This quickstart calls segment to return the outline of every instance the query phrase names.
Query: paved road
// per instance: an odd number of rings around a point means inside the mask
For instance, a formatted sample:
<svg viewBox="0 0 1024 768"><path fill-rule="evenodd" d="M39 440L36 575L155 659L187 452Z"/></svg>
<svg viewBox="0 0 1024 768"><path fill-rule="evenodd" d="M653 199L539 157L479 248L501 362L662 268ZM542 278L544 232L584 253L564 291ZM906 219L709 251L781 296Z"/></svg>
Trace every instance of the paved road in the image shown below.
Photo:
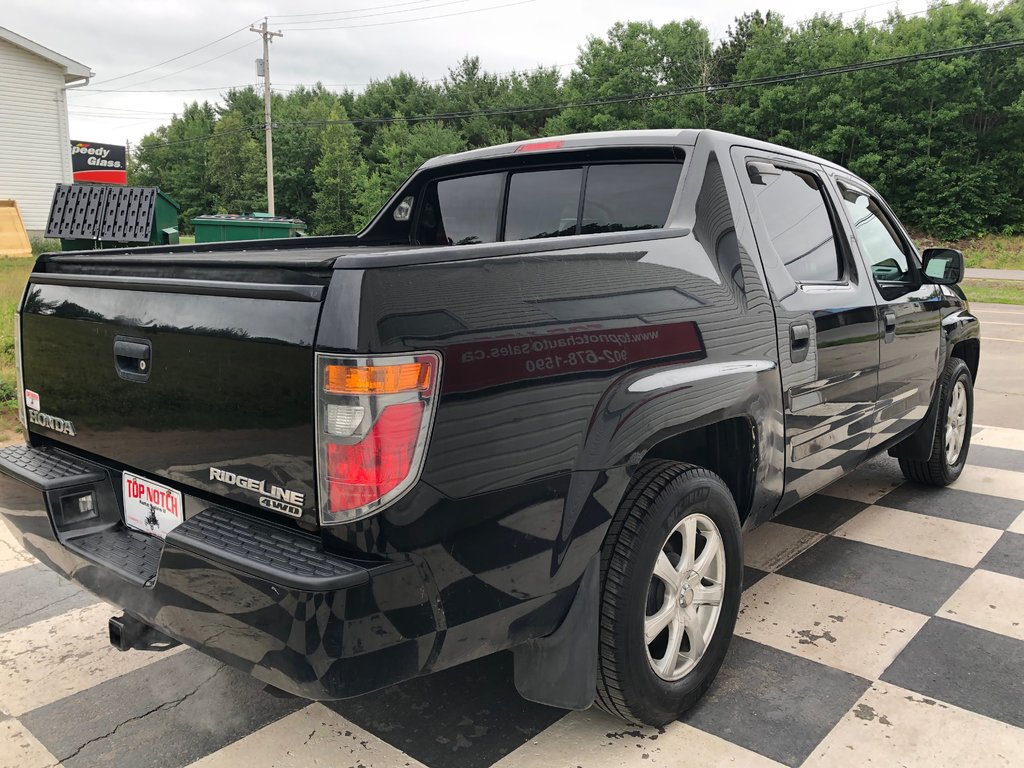
<svg viewBox="0 0 1024 768"><path fill-rule="evenodd" d="M1024 429L1024 306L993 304L972 303L971 308L982 322L982 354L978 378L974 419L976 423Z"/></svg>
<svg viewBox="0 0 1024 768"><path fill-rule="evenodd" d="M115 611L36 564L0 525L0 768L104 765L221 768L352 766L399 768L568 768L735 765L740 766L1024 766L1024 394L1020 373L1024 350L1024 307L974 305L984 325L974 441L965 473L951 489L931 489L905 483L894 462L884 456L745 537L746 587L735 640L718 680L705 700L683 720L660 730L632 727L595 711L569 713L525 702L515 692L507 652L354 700L319 704L274 696L255 680L187 648L161 654L117 653L106 644L106 619Z"/></svg>

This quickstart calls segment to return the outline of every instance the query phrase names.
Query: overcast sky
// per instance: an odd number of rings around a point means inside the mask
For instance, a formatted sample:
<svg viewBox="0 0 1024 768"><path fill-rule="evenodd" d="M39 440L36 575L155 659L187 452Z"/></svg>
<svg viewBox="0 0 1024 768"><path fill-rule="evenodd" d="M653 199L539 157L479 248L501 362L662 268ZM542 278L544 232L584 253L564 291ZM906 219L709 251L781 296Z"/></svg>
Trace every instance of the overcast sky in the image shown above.
<svg viewBox="0 0 1024 768"><path fill-rule="evenodd" d="M924 10L928 0L843 0L831 8L817 0L718 0L714 2L655 0L403 0L293 1L154 0L128 3L123 0L3 0L0 25L90 67L96 73L90 86L68 92L72 139L117 143L136 140L166 121L192 99L216 101L224 87L257 83L254 61L262 53L258 35L248 31L233 32L267 15L272 28L285 32L271 44L272 86L283 89L319 81L338 90L345 83L359 90L364 83L404 70L430 80L439 79L465 54L479 56L485 68L496 73L558 64L566 74L588 36L602 36L615 21L652 21L657 24L695 16L719 39L737 15L760 8L779 11L792 23L826 9L850 21L860 15L876 21L898 6L905 14ZM149 67L225 36L229 37L201 50L155 68Z"/></svg>

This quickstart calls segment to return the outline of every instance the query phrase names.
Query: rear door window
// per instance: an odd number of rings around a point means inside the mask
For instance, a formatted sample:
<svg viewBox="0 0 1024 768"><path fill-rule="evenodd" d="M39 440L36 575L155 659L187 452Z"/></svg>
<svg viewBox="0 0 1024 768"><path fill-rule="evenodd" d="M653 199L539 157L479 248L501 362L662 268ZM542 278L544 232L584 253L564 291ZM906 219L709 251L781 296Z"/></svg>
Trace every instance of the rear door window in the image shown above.
<svg viewBox="0 0 1024 768"><path fill-rule="evenodd" d="M764 161L749 162L747 168L757 206L765 225L773 247L793 279L800 282L835 282L842 277L841 261L835 238L835 230L821 181L816 175L807 171L780 167Z"/></svg>
<svg viewBox="0 0 1024 768"><path fill-rule="evenodd" d="M517 240L565 236L576 233L583 172L580 168L515 173L510 178L504 240Z"/></svg>
<svg viewBox="0 0 1024 768"><path fill-rule="evenodd" d="M581 234L615 232L660 228L664 226L674 198L682 167L679 163L635 163L616 165L594 165L588 169L581 227Z"/></svg>

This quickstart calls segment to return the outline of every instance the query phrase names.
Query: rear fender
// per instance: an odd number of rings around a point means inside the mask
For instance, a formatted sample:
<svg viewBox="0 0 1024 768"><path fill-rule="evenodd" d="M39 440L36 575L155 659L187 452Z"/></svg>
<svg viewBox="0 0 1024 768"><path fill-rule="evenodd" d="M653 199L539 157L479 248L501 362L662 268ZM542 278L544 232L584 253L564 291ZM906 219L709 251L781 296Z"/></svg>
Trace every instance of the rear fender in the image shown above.
<svg viewBox="0 0 1024 768"><path fill-rule="evenodd" d="M749 527L771 516L782 494L784 473L784 429L780 377L777 363L773 360L751 358L724 361L691 363L650 368L630 373L617 381L598 405L581 455L580 466L584 468L621 467L627 470L618 476L609 473L609 478L622 484L611 494L621 501L636 468L657 445L686 433L731 419L744 419L752 429L754 489L748 508L741 510L741 518Z"/></svg>

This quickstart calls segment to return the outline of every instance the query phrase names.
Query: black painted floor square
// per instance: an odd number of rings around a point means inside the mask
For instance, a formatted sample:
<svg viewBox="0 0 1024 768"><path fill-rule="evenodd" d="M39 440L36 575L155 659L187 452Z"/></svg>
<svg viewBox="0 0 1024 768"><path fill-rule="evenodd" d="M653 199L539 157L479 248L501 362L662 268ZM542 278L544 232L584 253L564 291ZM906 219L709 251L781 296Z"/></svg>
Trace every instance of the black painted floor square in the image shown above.
<svg viewBox="0 0 1024 768"><path fill-rule="evenodd" d="M1004 574L1024 579L1024 535L1011 532L1005 532L993 546L979 564L979 568Z"/></svg>
<svg viewBox="0 0 1024 768"><path fill-rule="evenodd" d="M936 617L929 620L883 674L881 679L920 693L1019 727L1024 727L1024 641Z"/></svg>
<svg viewBox="0 0 1024 768"><path fill-rule="evenodd" d="M973 444L969 447L968 456L968 463L974 465L1016 471L1020 471L1024 463L1024 452L991 446Z"/></svg>
<svg viewBox="0 0 1024 768"><path fill-rule="evenodd" d="M309 704L306 700L292 697L282 698L266 693L264 684L247 674L224 665L196 651L186 650L25 714L18 718L66 768L90 768L94 766L130 766L134 768L174 768L189 764Z"/></svg>
<svg viewBox="0 0 1024 768"><path fill-rule="evenodd" d="M970 569L960 566L856 541L832 537L826 537L778 571L782 575L864 597L920 613L933 615L970 575Z"/></svg>
<svg viewBox="0 0 1024 768"><path fill-rule="evenodd" d="M863 502L835 497L824 494L816 494L794 506L774 519L775 522L823 533L829 533L852 518L870 505Z"/></svg>
<svg viewBox="0 0 1024 768"><path fill-rule="evenodd" d="M1012 524L1024 509L1024 502L949 488L936 488L907 483L892 491L877 501L878 505L964 522L998 528L1004 530Z"/></svg>
<svg viewBox="0 0 1024 768"><path fill-rule="evenodd" d="M36 563L0 574L0 632L8 632L35 622L54 617L76 608L87 606L98 601L94 597L44 565Z"/></svg>
<svg viewBox="0 0 1024 768"><path fill-rule="evenodd" d="M734 637L728 655L716 681L701 702L682 718L683 722L790 766L801 764L854 704L870 684L867 680L741 637Z"/></svg>
<svg viewBox="0 0 1024 768"><path fill-rule="evenodd" d="M744 592L763 578L768 575L768 572L749 566L744 566L743 583L742 588Z"/></svg>
<svg viewBox="0 0 1024 768"><path fill-rule="evenodd" d="M411 680L359 698L323 703L344 717L432 768L484 768L520 746L566 715L567 711L532 703L520 697L514 686L511 652L502 652L424 677Z"/></svg>

